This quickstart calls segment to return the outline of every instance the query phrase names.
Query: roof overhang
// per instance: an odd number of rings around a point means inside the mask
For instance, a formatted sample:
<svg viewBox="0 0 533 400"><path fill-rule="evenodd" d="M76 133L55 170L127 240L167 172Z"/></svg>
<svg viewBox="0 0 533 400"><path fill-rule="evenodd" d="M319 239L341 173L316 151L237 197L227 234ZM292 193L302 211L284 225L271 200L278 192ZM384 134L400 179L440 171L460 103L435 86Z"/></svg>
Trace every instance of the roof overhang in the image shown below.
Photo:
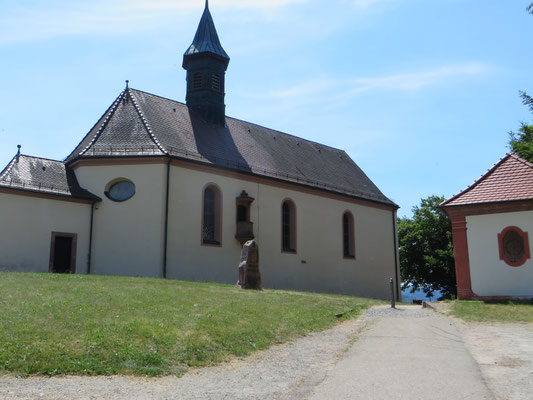
<svg viewBox="0 0 533 400"><path fill-rule="evenodd" d="M70 168L75 169L85 166L123 165L142 164L165 164L170 160L172 165L235 178L249 180L255 183L262 183L281 187L292 190L299 190L307 193L329 197L333 197L338 200L343 200L375 208L393 211L398 210L400 207L393 202L387 203L372 199L328 189L327 187L321 188L301 182L291 181L274 177L259 174L249 171L243 171L238 169L228 168L200 161L195 161L184 157L180 157L173 155L156 155L150 156L99 156L83 157L77 158L68 163Z"/></svg>
<svg viewBox="0 0 533 400"><path fill-rule="evenodd" d="M442 203L439 207L445 211L449 217L491 214L528 211L533 210L533 199L523 199L525 200L506 201L502 202L480 203L473 204L453 205L452 206Z"/></svg>
<svg viewBox="0 0 533 400"><path fill-rule="evenodd" d="M0 185L0 193L33 197L48 199L59 201L65 201L72 202L89 204L93 204L97 202L103 200L96 195L94 198L83 198L61 193L55 192L48 192L26 188L13 187Z"/></svg>

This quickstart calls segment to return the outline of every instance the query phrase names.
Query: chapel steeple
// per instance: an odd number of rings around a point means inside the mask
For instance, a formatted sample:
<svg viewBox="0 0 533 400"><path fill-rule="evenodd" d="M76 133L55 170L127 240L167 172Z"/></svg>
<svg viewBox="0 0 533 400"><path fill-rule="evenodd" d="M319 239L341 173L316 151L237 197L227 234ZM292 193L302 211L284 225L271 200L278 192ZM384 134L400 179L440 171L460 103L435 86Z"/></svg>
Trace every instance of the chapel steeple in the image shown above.
<svg viewBox="0 0 533 400"><path fill-rule="evenodd" d="M192 43L185 53L183 59L183 67L187 72L187 86L186 105L197 112L208 122L225 125L225 106L224 102L225 90L225 72L229 63L230 59L222 47L206 0L205 8L196 33Z"/></svg>

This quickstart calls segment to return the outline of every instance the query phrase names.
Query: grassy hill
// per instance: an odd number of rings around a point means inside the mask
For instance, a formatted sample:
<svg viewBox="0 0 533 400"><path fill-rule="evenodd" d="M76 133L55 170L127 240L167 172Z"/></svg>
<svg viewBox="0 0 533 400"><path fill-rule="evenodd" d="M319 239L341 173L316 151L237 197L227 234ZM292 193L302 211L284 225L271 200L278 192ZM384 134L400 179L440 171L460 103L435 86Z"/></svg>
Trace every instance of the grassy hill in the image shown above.
<svg viewBox="0 0 533 400"><path fill-rule="evenodd" d="M335 314L346 313L343 318L351 318L378 301L348 296L328 295L276 290L244 291L229 285L196 283L157 279L48 274L0 273L0 372L23 376L38 374L50 375L67 374L99 375L103 374L166 375L182 375L189 367L211 365L316 331L329 328L339 321Z"/></svg>

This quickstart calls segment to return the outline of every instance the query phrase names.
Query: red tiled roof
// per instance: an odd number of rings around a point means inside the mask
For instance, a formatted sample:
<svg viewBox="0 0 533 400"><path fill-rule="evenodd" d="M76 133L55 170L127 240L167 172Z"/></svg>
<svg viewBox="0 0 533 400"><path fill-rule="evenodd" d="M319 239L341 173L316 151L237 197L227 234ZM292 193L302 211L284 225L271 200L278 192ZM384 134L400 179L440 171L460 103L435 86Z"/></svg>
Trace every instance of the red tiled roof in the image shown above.
<svg viewBox="0 0 533 400"><path fill-rule="evenodd" d="M440 205L445 207L452 206L491 203L533 199L533 164L519 157L513 153L509 153L504 157L485 174L470 186L458 194L445 201Z"/></svg>

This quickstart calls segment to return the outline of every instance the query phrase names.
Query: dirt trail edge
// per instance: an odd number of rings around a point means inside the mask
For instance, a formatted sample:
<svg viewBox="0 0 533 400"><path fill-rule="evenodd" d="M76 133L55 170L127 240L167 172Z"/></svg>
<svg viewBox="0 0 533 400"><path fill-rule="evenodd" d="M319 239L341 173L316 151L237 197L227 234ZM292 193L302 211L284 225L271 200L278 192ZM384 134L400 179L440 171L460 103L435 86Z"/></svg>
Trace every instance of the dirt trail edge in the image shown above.
<svg viewBox="0 0 533 400"><path fill-rule="evenodd" d="M364 325L364 319L350 320L324 332L315 333L286 344L274 346L244 359L239 359L214 367L192 370L182 377L145 378L116 376L108 377L44 377L20 379L0 376L0 399L5 400L18 399L66 400L105 399L116 400L179 399L196 400L194 399L210 400L229 399L233 400L278 399L303 398L313 388L324 379L327 371L334 367L339 358L352 343L357 334Z"/></svg>

